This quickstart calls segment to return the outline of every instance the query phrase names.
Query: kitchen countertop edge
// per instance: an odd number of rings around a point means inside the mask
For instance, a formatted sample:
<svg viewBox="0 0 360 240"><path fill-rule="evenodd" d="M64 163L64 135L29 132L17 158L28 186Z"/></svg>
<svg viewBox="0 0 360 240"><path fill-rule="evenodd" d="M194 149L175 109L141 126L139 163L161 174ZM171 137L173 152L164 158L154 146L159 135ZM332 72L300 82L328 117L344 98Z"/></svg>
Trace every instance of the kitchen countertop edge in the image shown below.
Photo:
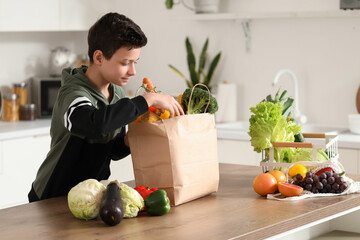
<svg viewBox="0 0 360 240"><path fill-rule="evenodd" d="M50 133L50 129L51 119L37 119L33 121L29 121L7 122L3 122L5 121L0 122L0 141L26 137L32 137L44 135L49 135Z"/></svg>

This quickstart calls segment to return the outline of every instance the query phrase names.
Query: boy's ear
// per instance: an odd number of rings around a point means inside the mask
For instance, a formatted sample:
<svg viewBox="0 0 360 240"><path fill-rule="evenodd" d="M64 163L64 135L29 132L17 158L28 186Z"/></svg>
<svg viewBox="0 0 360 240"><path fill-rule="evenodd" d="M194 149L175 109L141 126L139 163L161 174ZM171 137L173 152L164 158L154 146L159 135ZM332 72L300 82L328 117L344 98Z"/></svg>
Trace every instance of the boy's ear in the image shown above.
<svg viewBox="0 0 360 240"><path fill-rule="evenodd" d="M95 50L93 54L93 58L94 64L99 65L101 65L104 59L104 56L101 50Z"/></svg>

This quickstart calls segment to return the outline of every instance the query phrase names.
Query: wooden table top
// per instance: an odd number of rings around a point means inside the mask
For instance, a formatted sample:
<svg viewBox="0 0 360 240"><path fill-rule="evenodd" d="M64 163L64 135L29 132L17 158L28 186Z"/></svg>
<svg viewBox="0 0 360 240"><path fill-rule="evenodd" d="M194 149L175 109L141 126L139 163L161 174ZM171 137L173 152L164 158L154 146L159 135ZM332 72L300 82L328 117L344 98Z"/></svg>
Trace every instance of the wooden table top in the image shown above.
<svg viewBox="0 0 360 240"><path fill-rule="evenodd" d="M143 212L137 218L125 219L118 225L111 227L106 225L100 220L91 220L87 221L76 219L71 213L67 205L67 201L65 197L56 198L0 210L0 239L100 239L181 239L257 239L264 239L304 225L356 207L360 205L360 194L354 194L323 198L314 198L288 202L269 200L256 194L252 188L252 182L255 176L262 172L260 167L226 164L220 164L220 185L217 193L172 208L169 214L158 217L152 217ZM350 176L354 179L359 176Z"/></svg>

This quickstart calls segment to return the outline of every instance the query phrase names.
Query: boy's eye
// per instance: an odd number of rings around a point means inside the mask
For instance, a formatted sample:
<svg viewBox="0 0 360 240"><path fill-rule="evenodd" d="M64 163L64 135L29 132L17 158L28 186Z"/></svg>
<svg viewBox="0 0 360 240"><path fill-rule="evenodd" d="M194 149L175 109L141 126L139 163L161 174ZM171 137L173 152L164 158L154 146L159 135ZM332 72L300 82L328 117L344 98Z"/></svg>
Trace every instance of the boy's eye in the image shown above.
<svg viewBox="0 0 360 240"><path fill-rule="evenodd" d="M120 62L121 65L126 66L127 66L132 63L135 64L137 64L137 61L126 61L124 62Z"/></svg>
<svg viewBox="0 0 360 240"><path fill-rule="evenodd" d="M121 62L121 65L126 66L127 66L132 63L135 64L137 64L137 61L130 61L128 62Z"/></svg>

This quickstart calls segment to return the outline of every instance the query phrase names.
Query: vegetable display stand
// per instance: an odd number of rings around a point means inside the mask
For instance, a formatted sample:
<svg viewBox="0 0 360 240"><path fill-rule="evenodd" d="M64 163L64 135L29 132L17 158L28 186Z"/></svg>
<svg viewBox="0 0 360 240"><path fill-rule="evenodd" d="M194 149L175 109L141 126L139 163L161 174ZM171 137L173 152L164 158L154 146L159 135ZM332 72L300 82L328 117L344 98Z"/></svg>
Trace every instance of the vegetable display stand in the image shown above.
<svg viewBox="0 0 360 240"><path fill-rule="evenodd" d="M304 139L305 137L305 142L274 142L273 147L266 149L262 151L262 161L260 162L263 172L269 171L278 168L289 168L295 162L282 162L276 161L274 156L276 148L307 148L312 149L312 161L318 161L317 157L318 149L323 150L327 155L328 162L338 161L339 157L338 148L338 137L337 135L321 133L303 133Z"/></svg>

